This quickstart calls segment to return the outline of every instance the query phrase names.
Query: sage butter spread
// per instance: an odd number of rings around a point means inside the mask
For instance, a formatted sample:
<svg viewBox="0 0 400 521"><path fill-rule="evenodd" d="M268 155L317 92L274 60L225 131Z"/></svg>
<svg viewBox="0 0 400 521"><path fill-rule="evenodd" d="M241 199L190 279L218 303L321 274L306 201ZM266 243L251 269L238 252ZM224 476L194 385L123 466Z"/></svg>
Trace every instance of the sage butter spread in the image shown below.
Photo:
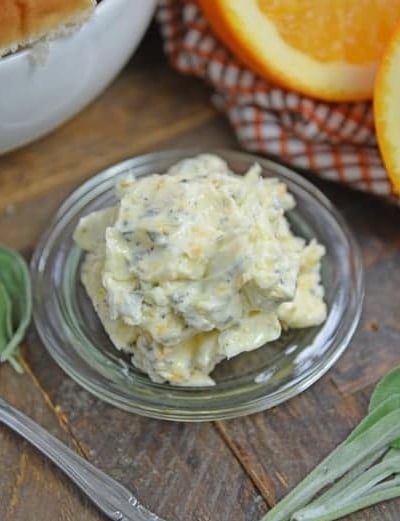
<svg viewBox="0 0 400 521"><path fill-rule="evenodd" d="M320 261L325 249L315 240L307 242L291 232L285 213L296 205L283 183L274 178L262 178L260 165L254 164L244 176L235 175L220 157L204 154L178 162L163 175L155 174L144 177L127 176L115 184L119 203L116 207L94 212L81 219L74 236L79 246L87 252L82 267L81 280L105 329L116 348L132 354L132 363L156 382L169 382L176 385L201 386L214 384L210 374L219 361L257 348L279 338L283 329L316 326L326 319L326 308L320 277Z"/></svg>

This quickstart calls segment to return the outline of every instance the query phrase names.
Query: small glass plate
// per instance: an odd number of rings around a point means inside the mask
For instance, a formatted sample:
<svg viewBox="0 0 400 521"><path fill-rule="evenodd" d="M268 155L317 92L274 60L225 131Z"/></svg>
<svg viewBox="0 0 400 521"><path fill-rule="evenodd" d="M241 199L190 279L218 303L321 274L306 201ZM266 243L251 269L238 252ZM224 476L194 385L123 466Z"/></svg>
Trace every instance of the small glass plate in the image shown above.
<svg viewBox="0 0 400 521"><path fill-rule="evenodd" d="M260 164L265 176L277 177L286 183L297 202L296 208L287 215L294 233L308 239L315 237L328 249L322 264L322 276L328 310L327 320L319 327L288 331L277 341L219 364L212 375L217 385L204 388L190 388L155 383L131 365L128 357L115 349L108 338L80 282L80 269L83 253L74 243L72 236L79 219L92 211L115 204L114 186L116 179L129 173L139 176L163 172L180 159L196 155L205 151L189 149L149 154L133 158L110 167L90 179L72 193L61 206L38 245L31 263L34 300L34 320L41 338L49 353L64 371L90 392L113 405L132 412L156 418L185 421L199 421L231 418L267 409L280 403L303 391L323 375L345 350L358 324L363 300L363 270L360 252L346 224L324 195L311 184L294 172L272 161L253 155L226 150L206 151L217 154L226 160L233 171L243 174L255 161Z"/></svg>

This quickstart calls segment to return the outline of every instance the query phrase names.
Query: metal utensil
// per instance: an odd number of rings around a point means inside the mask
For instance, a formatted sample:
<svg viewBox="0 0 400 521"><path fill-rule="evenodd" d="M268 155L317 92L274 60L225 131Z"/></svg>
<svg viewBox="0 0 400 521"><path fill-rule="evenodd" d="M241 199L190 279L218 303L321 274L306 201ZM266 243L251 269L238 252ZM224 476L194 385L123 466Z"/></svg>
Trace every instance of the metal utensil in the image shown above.
<svg viewBox="0 0 400 521"><path fill-rule="evenodd" d="M113 521L164 521L145 508L129 490L74 452L28 417L0 398L0 423L3 423L28 441L46 456L68 476L97 507Z"/></svg>

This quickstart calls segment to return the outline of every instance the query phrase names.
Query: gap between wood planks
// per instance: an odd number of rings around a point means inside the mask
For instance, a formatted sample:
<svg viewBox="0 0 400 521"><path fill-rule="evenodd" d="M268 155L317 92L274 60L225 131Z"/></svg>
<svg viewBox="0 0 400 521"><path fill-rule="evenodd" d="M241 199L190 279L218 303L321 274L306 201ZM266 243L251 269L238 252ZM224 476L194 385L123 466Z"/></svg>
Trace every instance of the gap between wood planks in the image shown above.
<svg viewBox="0 0 400 521"><path fill-rule="evenodd" d="M275 495L272 484L266 475L260 476L257 471L247 464L245 455L241 452L240 447L235 444L229 435L224 421L213 421L211 424L222 441L247 476L257 492L263 499L268 509L272 508L276 503ZM89 455L83 446L76 437L70 427L68 418L60 406L56 405L43 387L25 358L21 354L20 362L25 372L30 378L33 384L42 396L49 409L54 413L61 428L67 433L75 447L81 456L90 461ZM343 391L332 378L328 376L330 383L338 395L344 398L347 395ZM285 479L278 475L277 478L282 481ZM286 486L288 484L282 483Z"/></svg>
<svg viewBox="0 0 400 521"><path fill-rule="evenodd" d="M18 472L17 477L15 483L13 487L12 495L9 502L6 514L5 521L11 521L14 517L16 508L18 504L18 494L20 486L22 483L24 478L26 466L26 453L24 445L19 458L18 465Z"/></svg>
<svg viewBox="0 0 400 521"><path fill-rule="evenodd" d="M264 500L269 510L277 503L273 485L267 474L262 475L246 461L246 455L230 436L225 422L221 421L215 421L213 424L218 434L239 464L252 483L255 489ZM350 397L337 384L331 376L327 375L326 378L329 383L340 400ZM275 476L283 485L286 489L288 486L285 477L277 472L276 472Z"/></svg>
<svg viewBox="0 0 400 521"><path fill-rule="evenodd" d="M247 467L246 463L238 447L232 442L230 437L227 435L226 430L222 421L214 421L213 425L223 442L246 474L256 490L264 500L269 510L276 504L274 493L259 480L255 472L252 472L252 469Z"/></svg>
<svg viewBox="0 0 400 521"><path fill-rule="evenodd" d="M43 387L25 358L20 355L19 360L25 372L30 378L33 384L42 396L49 409L54 413L60 426L68 435L81 456L90 461L88 453L73 433L70 427L68 418L60 406L56 405ZM246 466L239 452L231 442L229 437L226 434L222 422L216 421L211 424L224 444L243 470L245 474L253 485L255 489L265 501L266 507L271 508L275 502L273 498L265 487L260 484L256 476Z"/></svg>
<svg viewBox="0 0 400 521"><path fill-rule="evenodd" d="M19 360L26 374L30 377L33 384L41 394L50 410L54 413L60 426L70 437L72 442L77 450L79 454L87 460L89 460L88 454L85 449L73 433L71 428L70 428L68 419L66 415L60 406L54 404L54 403L46 391L42 386L33 371L29 364L23 356L19 356Z"/></svg>

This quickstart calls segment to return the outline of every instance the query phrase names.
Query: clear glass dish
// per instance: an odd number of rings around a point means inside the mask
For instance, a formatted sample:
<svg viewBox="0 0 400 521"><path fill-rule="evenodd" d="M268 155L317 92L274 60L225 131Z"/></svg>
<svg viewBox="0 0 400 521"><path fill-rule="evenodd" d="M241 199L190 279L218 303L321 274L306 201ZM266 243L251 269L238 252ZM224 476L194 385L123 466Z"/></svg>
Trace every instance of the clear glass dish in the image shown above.
<svg viewBox="0 0 400 521"><path fill-rule="evenodd" d="M90 179L72 193L60 208L39 243L33 256L31 265L34 300L34 320L41 338L49 353L64 371L94 395L122 409L156 418L184 421L199 421L231 418L267 409L280 403L303 391L318 379L332 366L348 345L359 321L364 291L362 262L359 250L345 222L322 193L298 174L272 161L248 154L225 150L210 151L226 159L233 171L244 172L256 161L262 166L264 176L278 177L285 182L297 201L297 207L287 215L295 233L308 239L315 237L328 249L322 265L322 275L329 312L326 322L318 327L288 331L277 341L219 364L213 373L217 385L204 388L189 388L154 383L129 363L129 358L116 350L106 335L80 282L80 265L84 253L73 243L72 234L81 216L101 208L113 205L116 201L113 188L116 178L130 173L141 176L155 172L161 173L182 158L195 155L205 151L188 149L160 152L136 157L110 167Z"/></svg>

